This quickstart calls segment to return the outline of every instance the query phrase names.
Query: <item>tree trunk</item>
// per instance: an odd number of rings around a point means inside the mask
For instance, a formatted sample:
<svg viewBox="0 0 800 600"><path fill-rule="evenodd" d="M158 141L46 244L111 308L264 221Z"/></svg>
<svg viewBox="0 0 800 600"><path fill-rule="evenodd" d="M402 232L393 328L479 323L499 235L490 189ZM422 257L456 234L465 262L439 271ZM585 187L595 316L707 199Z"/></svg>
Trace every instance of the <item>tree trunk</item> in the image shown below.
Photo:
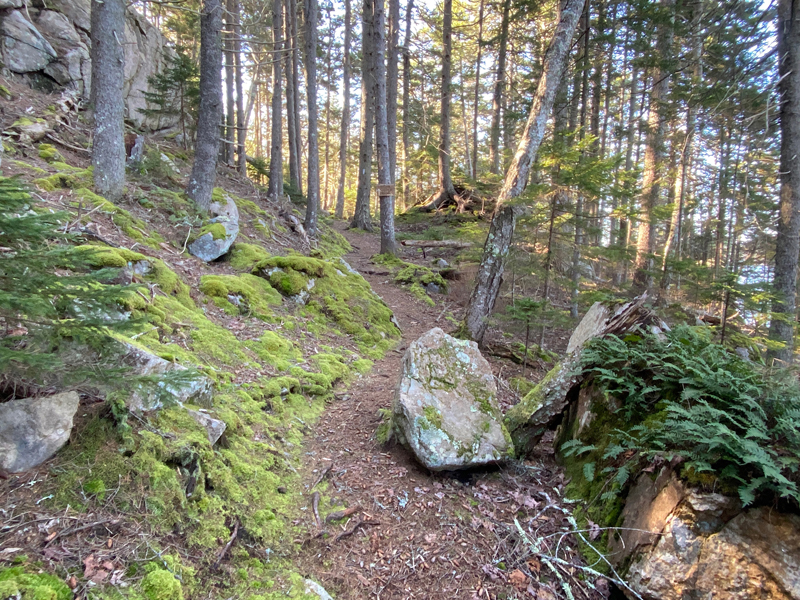
<svg viewBox="0 0 800 600"><path fill-rule="evenodd" d="M235 148L235 77L234 73L235 67L233 34L234 28L233 22L234 4L235 0L226 0L225 30L223 36L225 67L226 101L226 118L225 141L222 145L222 160L229 166L233 166L235 162L234 152Z"/></svg>
<svg viewBox="0 0 800 600"><path fill-rule="evenodd" d="M478 116L479 112L480 88L480 74L483 44L483 30L484 16L485 0L481 0L480 5L479 12L477 52L474 100L472 142L472 176L477 179L477 165L478 167L477 152Z"/></svg>
<svg viewBox="0 0 800 600"><path fill-rule="evenodd" d="M282 103L281 99L282 81L282 59L281 54L283 47L282 16L282 0L273 0L272 17L273 47L272 63L273 71L273 90L271 108L270 172L268 191L268 195L273 201L277 201L283 194L282 133Z"/></svg>
<svg viewBox="0 0 800 600"><path fill-rule="evenodd" d="M245 143L247 131L245 121L244 101L243 90L243 75L241 45L240 6L238 0L232 0L233 11L234 37L233 41L235 76L236 98L236 128L237 150L237 167L241 175L247 176L247 167Z"/></svg>
<svg viewBox="0 0 800 600"><path fill-rule="evenodd" d="M388 35L386 74L386 82L387 90L386 97L388 141L391 183L394 184L396 180L397 148L397 119L398 97L398 57L400 9L399 0L389 0Z"/></svg>
<svg viewBox="0 0 800 600"><path fill-rule="evenodd" d="M402 118L403 124L403 198L402 209L405 209L409 204L409 179L408 166L409 142L410 80L410 55L411 19L413 11L413 0L409 0L406 8L404 41L403 52L403 114Z"/></svg>
<svg viewBox="0 0 800 600"><path fill-rule="evenodd" d="M93 0L91 4L92 72L92 83L94 103L94 134L92 150L92 161L96 192L113 202L120 199L124 192L125 178L124 105L123 91L124 79L124 53L121 42L124 38L126 6L124 0Z"/></svg>
<svg viewBox="0 0 800 600"><path fill-rule="evenodd" d="M303 148L302 139L301 112L300 75L300 62L301 50L299 46L300 38L299 33L297 0L290 0L290 5L291 17L290 21L292 49L291 55L292 59L292 80L294 103L295 140L294 144L296 151L297 189L301 195L303 192L302 175L303 171L302 162L302 152Z"/></svg>
<svg viewBox="0 0 800 600"><path fill-rule="evenodd" d="M385 52L386 44L384 0L374 0L374 42L375 46L374 67L376 82L376 141L378 164L378 182L381 187L379 195L380 209L381 241L380 254L395 254L394 207L394 193L386 193L384 186L393 186L393 178L388 128L387 69L385 62ZM396 89L396 72L394 84ZM389 0L396 3L398 0Z"/></svg>
<svg viewBox="0 0 800 600"><path fill-rule="evenodd" d="M653 287L653 257L655 249L656 218L655 214L660 192L660 180L663 170L665 129L667 124L666 111L667 96L669 92L669 70L662 64L670 59L673 34L672 20L673 16L674 0L661 0L659 8L662 13L663 20L658 27L656 54L657 62L653 70L653 83L650 99L651 104L648 122L643 172L641 203L642 216L638 229L637 251L633 287L634 292L640 293Z"/></svg>
<svg viewBox="0 0 800 600"><path fill-rule="evenodd" d="M542 72L522 137L506 177L498 199L497 207L487 238L481 263L465 314L464 331L474 340L482 343L490 315L499 292L506 257L510 248L515 225L514 207L502 205L507 201L518 196L523 192L534 160L545 131L546 126L565 67L573 36L585 0L566 0L561 12L559 21L545 55Z"/></svg>
<svg viewBox="0 0 800 600"><path fill-rule="evenodd" d="M202 211L207 211L211 203L213 189L216 177L216 164L219 148L220 133L219 128L222 115L222 92L221 75L222 57L221 36L223 7L220 0L205 0L201 17L201 29L199 105L194 162L186 193L198 206Z"/></svg>
<svg viewBox="0 0 800 600"><path fill-rule="evenodd" d="M452 86L452 0L443 0L443 27L442 31L443 41L441 81L441 113L440 138L438 151L439 177L440 189L437 197L433 203L433 207L439 207L454 199L456 195L451 176L450 141Z"/></svg>
<svg viewBox="0 0 800 600"><path fill-rule="evenodd" d="M328 31L327 58L327 77L325 111L325 145L324 182L322 190L322 208L327 211L330 207L330 195L329 191L330 171L330 128L331 106L331 93L333 85L333 46L332 39L334 30L332 18L332 5L328 5L326 9L327 13Z"/></svg>
<svg viewBox="0 0 800 600"><path fill-rule="evenodd" d="M335 214L337 219L342 219L344 214L347 150L349 139L350 113L350 54L349 49L351 42L351 5L350 0L345 0L345 33L343 51L343 102L339 157L340 169Z"/></svg>
<svg viewBox="0 0 800 600"><path fill-rule="evenodd" d="M373 76L373 15L372 0L362 0L362 59L361 122L360 127L361 133L359 151L359 166L356 205L351 227L372 231L370 212L374 121L375 110Z"/></svg>
<svg viewBox="0 0 800 600"><path fill-rule="evenodd" d="M500 174L500 141L501 115L505 85L506 60L509 22L510 0L504 0L499 44L500 43L497 63L495 85L494 89L492 121L490 133L490 171L494 174Z"/></svg>
<svg viewBox="0 0 800 600"><path fill-rule="evenodd" d="M794 0L779 0L777 20L780 108L781 138L780 191L780 212L775 252L775 274L773 282L776 298L773 302L770 326L770 339L783 343L783 348L768 351L768 359L780 361L785 364L792 363L794 346L794 324L796 320L796 287L798 260L800 252L800 19Z"/></svg>
<svg viewBox="0 0 800 600"><path fill-rule="evenodd" d="M293 27L293 21L296 17L296 11L293 7L297 0L286 0L285 7L286 52L285 56L286 84L286 98L287 130L289 157L289 182L298 192L302 193L301 173L299 163L300 146L298 142L299 138L299 124L297 117L296 105L299 101L296 94L297 88L295 77L296 73L293 65L297 42L296 29L296 23Z"/></svg>
<svg viewBox="0 0 800 600"><path fill-rule="evenodd" d="M320 199L319 149L318 130L317 79L316 67L317 55L317 33L318 11L317 0L305 0L305 47L306 69L307 110L308 118L308 159L307 182L307 206L305 222L305 227L309 236L316 237L318 227L317 223Z"/></svg>

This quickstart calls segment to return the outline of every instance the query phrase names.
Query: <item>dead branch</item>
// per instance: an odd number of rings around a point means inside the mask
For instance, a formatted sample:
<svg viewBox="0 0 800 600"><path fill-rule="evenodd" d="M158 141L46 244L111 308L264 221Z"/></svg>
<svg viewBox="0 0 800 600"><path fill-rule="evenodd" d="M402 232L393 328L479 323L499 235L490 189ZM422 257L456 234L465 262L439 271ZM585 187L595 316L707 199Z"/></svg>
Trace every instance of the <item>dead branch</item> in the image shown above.
<svg viewBox="0 0 800 600"><path fill-rule="evenodd" d="M119 523L119 519L104 519L99 521L98 521L81 526L65 530L57 534L44 545L46 547L53 543L57 539L78 533L110 522L113 525Z"/></svg>
<svg viewBox="0 0 800 600"><path fill-rule="evenodd" d="M227 543L218 554L216 559L212 566L212 569L217 569L223 559L229 550L238 535L239 525L238 519L234 524L234 528L229 539Z"/></svg>
<svg viewBox="0 0 800 600"><path fill-rule="evenodd" d="M322 530L322 522L319 513L319 504L320 496L319 492L314 492L311 497L312 509L316 524L318 530Z"/></svg>
<svg viewBox="0 0 800 600"><path fill-rule="evenodd" d="M326 523L330 523L334 521L343 519L352 515L361 510L361 506L354 506L344 510L336 511L331 513L327 515L325 519Z"/></svg>
<svg viewBox="0 0 800 600"><path fill-rule="evenodd" d="M475 245L471 242L452 240L403 240L400 244L410 247L422 247L431 248L436 247L459 248L469 248Z"/></svg>
<svg viewBox="0 0 800 600"><path fill-rule="evenodd" d="M332 465L329 465L322 470L310 489L313 489L322 482L325 477L329 474L332 468Z"/></svg>
<svg viewBox="0 0 800 600"><path fill-rule="evenodd" d="M334 542L338 542L343 538L352 535L358 528L368 526L377 526L381 523L377 521L359 519L353 526L353 527L341 533L334 538Z"/></svg>

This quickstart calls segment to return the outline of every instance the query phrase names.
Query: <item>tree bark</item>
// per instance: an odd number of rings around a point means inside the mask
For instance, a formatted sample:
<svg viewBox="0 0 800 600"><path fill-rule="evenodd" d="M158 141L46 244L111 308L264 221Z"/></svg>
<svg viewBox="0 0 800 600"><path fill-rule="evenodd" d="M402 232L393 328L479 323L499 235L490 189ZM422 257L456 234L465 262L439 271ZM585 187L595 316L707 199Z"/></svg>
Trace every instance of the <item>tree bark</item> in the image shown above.
<svg viewBox="0 0 800 600"><path fill-rule="evenodd" d="M333 85L333 46L332 39L334 31L332 16L332 5L326 7L328 27L327 62L327 77L325 111L325 142L324 183L322 189L321 196L322 208L327 211L330 207L330 194L329 190L330 172L330 129L331 107L331 93Z"/></svg>
<svg viewBox="0 0 800 600"><path fill-rule="evenodd" d="M294 67L294 58L297 50L296 19L296 10L294 6L297 0L286 0L285 7L286 52L285 56L286 64L286 96L287 130L289 157L289 184L302 194L301 170L299 160L300 145L299 140L299 134L300 124L297 118L298 112L296 107L299 102L297 95L297 84L296 80L297 72Z"/></svg>
<svg viewBox="0 0 800 600"><path fill-rule="evenodd" d="M337 219L342 219L344 215L345 191L347 156L347 150L349 139L350 115L350 54L349 49L351 42L351 0L345 0L345 32L343 52L343 100L342 119L340 135L339 162L340 166L335 215Z"/></svg>
<svg viewBox="0 0 800 600"><path fill-rule="evenodd" d="M773 302L769 336L772 340L783 343L783 348L767 351L770 362L777 360L785 364L792 363L794 351L794 324L796 320L796 287L798 260L800 252L800 11L793 0L779 0L777 20L780 107L781 140L780 191L780 212L775 252L775 274L773 284L776 296Z"/></svg>
<svg viewBox="0 0 800 600"><path fill-rule="evenodd" d="M451 176L450 139L452 88L452 0L443 0L443 27L442 31L443 41L441 81L441 114L440 136L438 152L439 174L440 189L438 195L432 204L432 208L437 208L454 199L456 195Z"/></svg>
<svg viewBox="0 0 800 600"><path fill-rule="evenodd" d="M305 44L308 129L308 159L307 182L307 205L305 227L309 236L316 237L318 227L317 223L320 199L319 149L318 130L317 79L316 67L317 55L317 31L318 11L317 0L305 0Z"/></svg>
<svg viewBox="0 0 800 600"><path fill-rule="evenodd" d="M666 126L666 103L670 85L669 70L664 66L664 62L670 59L673 34L673 16L674 0L660 0L660 8L663 19L658 28L656 51L657 63L653 70L653 84L650 96L650 108L647 131L642 183L641 208L642 217L639 224L633 288L634 293L640 293L653 287L653 256L655 251L656 223L655 212L659 199L664 158L664 141Z"/></svg>
<svg viewBox="0 0 800 600"><path fill-rule="evenodd" d="M374 0L374 28L376 95L376 141L378 165L378 182L382 188L379 194L381 237L381 254L395 254L394 205L394 194L386 194L382 186L392 186L394 182L390 152L390 138L388 128L388 114L387 67L385 61L386 41L384 0ZM396 67L394 84L396 89ZM394 3L398 0L389 0Z"/></svg>
<svg viewBox="0 0 800 600"><path fill-rule="evenodd" d="M503 205L509 200L520 195L524 190L530 170L545 132L546 126L565 67L573 36L585 0L566 0L560 14L560 18L545 56L542 72L523 134L500 193L495 213L485 245L482 260L466 310L464 326L465 333L477 342L482 343L490 315L496 301L502 279L505 258L510 248L516 220L514 207Z"/></svg>
<svg viewBox="0 0 800 600"><path fill-rule="evenodd" d="M388 35L386 74L386 81L387 91L386 96L388 141L391 183L394 184L396 180L397 156L397 120L398 98L398 57L400 9L399 0L389 0Z"/></svg>
<svg viewBox="0 0 800 600"><path fill-rule="evenodd" d="M221 77L222 55L221 39L222 19L222 7L221 0L205 0L201 17L201 31L199 100L198 123L195 147L195 158L186 193L198 206L202 211L207 211L211 203L212 193L216 177L216 163L219 149L220 125L222 113L222 90Z"/></svg>
<svg viewBox="0 0 800 600"><path fill-rule="evenodd" d="M501 115L505 85L505 77L510 5L510 0L504 0L501 27L494 93L493 98L493 106L492 121L490 133L490 171L494 174L500 174L500 141Z"/></svg>
<svg viewBox="0 0 800 600"><path fill-rule="evenodd" d="M406 8L405 21L405 28L403 52L403 113L402 117L403 125L402 139L403 149L403 200L401 209L405 209L409 204L409 183L408 162L410 138L409 118L410 104L410 57L411 19L413 11L413 0L409 0Z"/></svg>
<svg viewBox="0 0 800 600"><path fill-rule="evenodd" d="M114 202L120 199L124 192L125 178L124 105L123 91L124 79L124 52L121 44L124 39L126 3L122 0L92 0L91 7L92 70L92 96L94 100L94 134L92 150L92 159L94 182L97 193Z"/></svg>
<svg viewBox="0 0 800 600"><path fill-rule="evenodd" d="M477 166L478 168L477 149L478 119L480 99L480 76L483 45L483 32L484 16L485 0L481 0L480 3L479 13L477 51L473 114L472 141L472 176L477 179Z"/></svg>
<svg viewBox="0 0 800 600"><path fill-rule="evenodd" d="M282 85L282 59L281 55L283 48L282 15L282 0L273 0L272 15L273 49L272 59L273 73L273 90L271 108L270 172L268 191L268 195L273 201L277 201L283 194L282 133L282 103L281 99Z"/></svg>
<svg viewBox="0 0 800 600"><path fill-rule="evenodd" d="M234 27L233 32L234 37L233 42L235 77L236 97L236 129L237 151L237 167L241 175L247 176L247 167L245 143L247 131L245 121L244 99L243 92L243 72L242 63L241 40L240 5L238 0L232 0L233 20Z"/></svg>
<svg viewBox="0 0 800 600"><path fill-rule="evenodd" d="M372 231L370 212L374 119L375 110L373 76L373 34L372 30L373 16L372 0L362 0L362 68L361 113L358 180L356 204L351 227Z"/></svg>
<svg viewBox="0 0 800 600"><path fill-rule="evenodd" d="M222 37L224 49L226 97L226 117L225 141L222 145L221 153L223 162L229 166L233 166L235 162L234 154L235 150L235 78L234 72L235 66L233 33L234 29L233 18L235 0L226 0L225 13L225 30Z"/></svg>

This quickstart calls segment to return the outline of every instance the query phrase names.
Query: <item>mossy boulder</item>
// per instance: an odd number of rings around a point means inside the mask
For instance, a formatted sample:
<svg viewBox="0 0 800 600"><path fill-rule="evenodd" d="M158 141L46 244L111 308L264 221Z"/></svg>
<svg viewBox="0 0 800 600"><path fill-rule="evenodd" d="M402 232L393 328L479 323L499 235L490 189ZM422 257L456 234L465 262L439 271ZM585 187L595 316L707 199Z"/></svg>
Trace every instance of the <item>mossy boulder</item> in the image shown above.
<svg viewBox="0 0 800 600"><path fill-rule="evenodd" d="M423 465L434 471L460 469L502 462L513 454L513 447L497 404L497 390L491 367L479 351L475 342L453 338L435 327L410 345L404 357L401 379L396 392L391 416L393 429L403 443L408 446Z"/></svg>
<svg viewBox="0 0 800 600"><path fill-rule="evenodd" d="M224 195L219 201L215 200L208 209L212 217L201 230L199 236L189 245L188 252L206 262L213 261L227 253L238 236L239 230L239 212L233 199L229 196Z"/></svg>
<svg viewBox="0 0 800 600"><path fill-rule="evenodd" d="M50 163L57 162L63 162L64 158L52 144L43 144L45 143L39 145L38 152L39 157L46 161Z"/></svg>

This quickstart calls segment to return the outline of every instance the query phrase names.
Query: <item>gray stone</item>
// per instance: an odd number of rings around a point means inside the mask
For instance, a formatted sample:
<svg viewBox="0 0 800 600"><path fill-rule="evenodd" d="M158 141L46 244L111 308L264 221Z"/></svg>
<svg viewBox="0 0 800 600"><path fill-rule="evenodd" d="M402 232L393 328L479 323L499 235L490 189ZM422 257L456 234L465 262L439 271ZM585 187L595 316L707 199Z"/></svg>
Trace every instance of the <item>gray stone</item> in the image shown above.
<svg viewBox="0 0 800 600"><path fill-rule="evenodd" d="M436 294L440 294L441 292L441 287L434 283L429 283L425 285L425 287L426 293L430 295Z"/></svg>
<svg viewBox="0 0 800 600"><path fill-rule="evenodd" d="M130 165L136 166L140 165L143 159L144 155L144 136L138 134L135 139L133 147L131 149L130 155L127 160L127 163Z"/></svg>
<svg viewBox="0 0 800 600"><path fill-rule="evenodd" d="M0 0L0 10L11 8L19 8L23 6L22 0Z"/></svg>
<svg viewBox="0 0 800 600"><path fill-rule="evenodd" d="M210 406L213 393L213 382L205 376L198 376L185 381L165 383L160 384L161 394L151 388L138 384L132 386L131 394L128 400L128 409L137 412L156 410L163 406L165 398L170 398L178 404L188 403L206 407ZM187 370L184 366L167 361L136 345L126 342L122 344L122 363L131 368L134 374L142 376L153 376L164 375Z"/></svg>
<svg viewBox="0 0 800 600"><path fill-rule="evenodd" d="M226 423L219 419L214 418L205 411L201 409L201 410L188 409L188 413L194 418L197 423L206 429L209 440L212 446L218 441L225 431L227 427Z"/></svg>
<svg viewBox="0 0 800 600"><path fill-rule="evenodd" d="M319 584L309 579L305 579L305 590L306 594L313 594L320 598L320 600L333 600L332 596Z"/></svg>
<svg viewBox="0 0 800 600"><path fill-rule="evenodd" d="M442 269L449 267L449 263L445 260L442 258L438 258L438 259L434 261L434 265L439 268Z"/></svg>
<svg viewBox="0 0 800 600"><path fill-rule="evenodd" d="M505 461L514 451L497 404L497 390L491 367L479 351L475 342L453 338L438 328L433 328L409 346L404 357L400 382L396 390L393 406L393 429L424 466L433 471L459 469Z"/></svg>
<svg viewBox="0 0 800 600"><path fill-rule="evenodd" d="M16 134L19 142L23 145L28 145L42 140L51 129L49 125L44 119L23 117L19 119L11 126L11 130Z"/></svg>
<svg viewBox="0 0 800 600"><path fill-rule="evenodd" d="M16 73L29 73L42 70L51 62L57 58L56 52L52 46L42 35L33 24L28 21L20 10L11 10L3 19L0 28L0 34L2 34L2 57L5 67Z"/></svg>
<svg viewBox="0 0 800 600"><path fill-rule="evenodd" d="M11 472L20 472L33 468L50 458L68 441L73 425L73 418L79 406L79 395L75 392L67 392L48 397L14 400L0 404L0 466Z"/></svg>
<svg viewBox="0 0 800 600"><path fill-rule="evenodd" d="M227 194L225 206L218 202L212 202L209 211L213 216L208 223L219 223L223 225L226 233L225 237L217 239L210 233L205 233L192 242L188 248L191 254L206 262L212 261L227 253L239 234L239 216L237 208L233 200Z"/></svg>

